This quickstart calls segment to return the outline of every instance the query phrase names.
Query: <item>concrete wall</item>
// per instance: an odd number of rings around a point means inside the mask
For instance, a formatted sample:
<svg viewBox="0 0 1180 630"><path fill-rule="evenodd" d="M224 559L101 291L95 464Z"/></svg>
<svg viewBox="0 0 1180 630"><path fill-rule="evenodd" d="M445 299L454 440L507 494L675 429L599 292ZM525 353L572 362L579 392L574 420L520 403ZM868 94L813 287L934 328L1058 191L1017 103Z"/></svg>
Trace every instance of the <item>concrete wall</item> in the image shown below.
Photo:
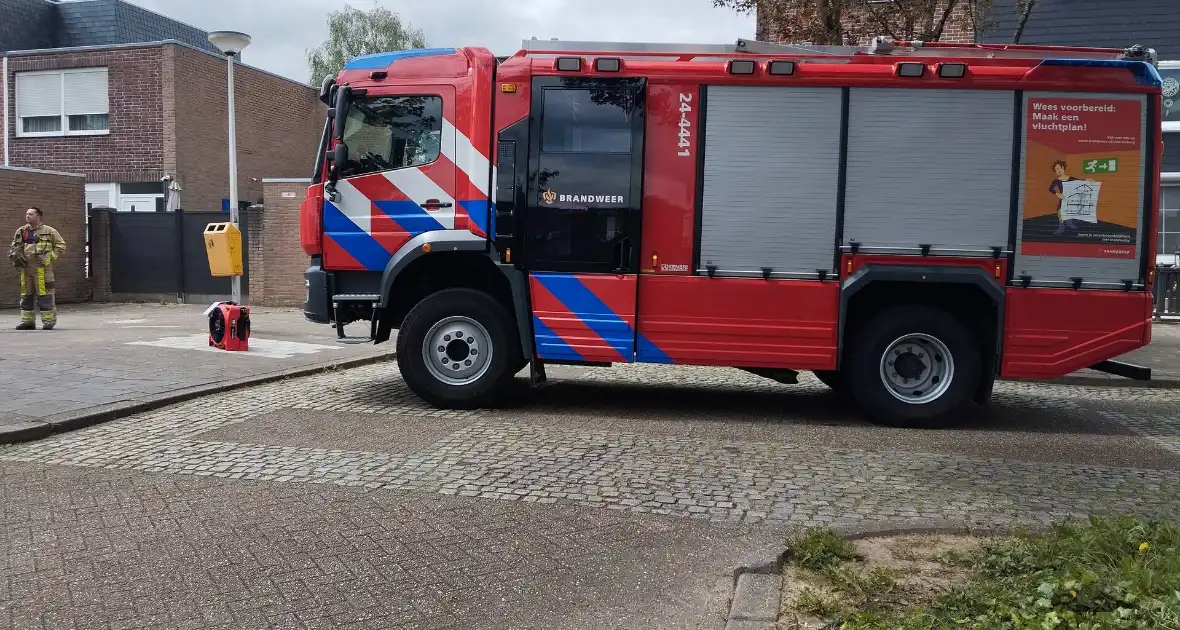
<svg viewBox="0 0 1180 630"><path fill-rule="evenodd" d="M0 167L0 222L3 238L2 246L5 254L3 273L0 273L0 308L16 308L19 304L19 274L7 260L6 254L13 235L24 223L24 213L32 205L44 211L44 221L56 229L67 243L67 250L54 264L56 287L55 292L59 304L90 300L90 285L85 273L85 217L75 209L82 207L84 196L84 178L80 175Z"/></svg>

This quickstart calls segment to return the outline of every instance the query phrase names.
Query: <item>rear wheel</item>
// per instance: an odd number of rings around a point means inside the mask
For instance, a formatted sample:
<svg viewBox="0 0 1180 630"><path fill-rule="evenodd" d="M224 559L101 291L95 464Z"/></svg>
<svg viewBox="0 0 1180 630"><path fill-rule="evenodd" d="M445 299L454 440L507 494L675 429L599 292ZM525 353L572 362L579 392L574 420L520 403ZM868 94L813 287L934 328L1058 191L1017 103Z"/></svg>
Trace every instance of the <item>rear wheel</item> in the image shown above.
<svg viewBox="0 0 1180 630"><path fill-rule="evenodd" d="M493 404L515 374L520 358L519 344L509 315L501 304L485 293L468 289L450 289L430 295L413 308L402 323L397 338L397 360L404 379L411 390L428 403L441 408L468 409Z"/></svg>
<svg viewBox="0 0 1180 630"><path fill-rule="evenodd" d="M878 422L893 426L931 426L952 424L951 414L974 397L979 386L981 359L979 346L968 328L955 317L941 309L924 306L900 306L882 312L857 330L850 352L848 377L853 395L862 408Z"/></svg>

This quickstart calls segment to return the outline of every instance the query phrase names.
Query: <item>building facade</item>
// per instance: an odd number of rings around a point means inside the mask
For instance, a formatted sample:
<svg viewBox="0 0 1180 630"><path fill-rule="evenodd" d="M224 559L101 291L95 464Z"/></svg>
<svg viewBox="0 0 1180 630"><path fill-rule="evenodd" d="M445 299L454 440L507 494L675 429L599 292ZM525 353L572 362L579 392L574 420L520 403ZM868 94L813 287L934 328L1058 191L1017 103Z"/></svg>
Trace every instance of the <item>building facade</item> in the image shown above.
<svg viewBox="0 0 1180 630"><path fill-rule="evenodd" d="M44 0L0 0L0 14L8 17L0 27L0 50L4 65L4 163L9 166L84 174L86 178L86 205L111 207L123 211L162 211L178 207L194 210L228 209L227 61L208 41L205 32L119 0L83 0L63 3ZM260 202L264 177L306 177L316 151L325 112L312 87L239 63L234 69L238 151L239 195L241 205Z"/></svg>
<svg viewBox="0 0 1180 630"><path fill-rule="evenodd" d="M945 32L943 42L1011 43L1020 30L1019 43L1124 48L1138 44L1155 49L1160 58L1159 71L1164 81L1163 131L1165 148L1161 166L1162 191L1161 198L1158 262L1166 264L1180 263L1180 11L1176 10L1179 0L1037 0L1021 30L1020 0L988 0L986 11L982 2L960 3ZM774 27L759 15L757 28L759 36L773 40Z"/></svg>

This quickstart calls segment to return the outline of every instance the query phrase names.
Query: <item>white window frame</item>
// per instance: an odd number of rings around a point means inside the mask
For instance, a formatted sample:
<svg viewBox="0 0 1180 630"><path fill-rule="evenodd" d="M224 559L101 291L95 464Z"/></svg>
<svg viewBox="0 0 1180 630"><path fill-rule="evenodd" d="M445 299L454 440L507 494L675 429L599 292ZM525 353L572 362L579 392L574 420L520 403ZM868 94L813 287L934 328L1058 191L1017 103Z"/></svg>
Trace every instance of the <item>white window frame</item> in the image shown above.
<svg viewBox="0 0 1180 630"><path fill-rule="evenodd" d="M59 75L59 98L61 125L61 131L43 132L25 132L20 107L21 101L19 91L15 89L17 137L26 137L31 138L44 137L87 136L110 135L110 111L109 100L110 92L108 67L92 67L35 71L24 71L15 73L15 77L41 75ZM98 73L106 73L108 77L107 92L108 99L107 116L107 129L99 130L88 130L70 131L69 126L69 116L66 112L65 101L65 76L73 74ZM18 82L14 79L14 85Z"/></svg>
<svg viewBox="0 0 1180 630"><path fill-rule="evenodd" d="M1158 68L1162 70L1173 70L1180 69L1180 60L1171 60L1167 61L1158 61ZM1180 121L1162 121L1162 132L1180 132ZM1180 95L1176 95L1175 99L1180 100Z"/></svg>

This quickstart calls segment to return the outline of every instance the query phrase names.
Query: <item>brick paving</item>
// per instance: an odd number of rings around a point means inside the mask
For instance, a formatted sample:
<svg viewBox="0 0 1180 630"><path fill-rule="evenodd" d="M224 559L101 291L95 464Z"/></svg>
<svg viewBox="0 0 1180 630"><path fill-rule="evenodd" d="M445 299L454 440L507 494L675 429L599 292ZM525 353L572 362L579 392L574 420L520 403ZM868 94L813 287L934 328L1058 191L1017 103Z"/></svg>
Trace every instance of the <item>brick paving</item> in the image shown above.
<svg viewBox="0 0 1180 630"><path fill-rule="evenodd" d="M697 627L717 620L717 589L744 558L773 558L789 525L826 524L847 527L1044 524L1053 519L1114 511L1180 517L1180 415L1170 390L999 383L994 406L973 412L956 431L907 431L871 426L808 375L800 386L783 386L735 370L627 365L605 370L554 368L550 387L496 410L445 411L429 408L406 390L392 365L384 364L276 383L190 402L33 443L0 448L0 534L14 543L0 570L0 627L265 627Z"/></svg>

